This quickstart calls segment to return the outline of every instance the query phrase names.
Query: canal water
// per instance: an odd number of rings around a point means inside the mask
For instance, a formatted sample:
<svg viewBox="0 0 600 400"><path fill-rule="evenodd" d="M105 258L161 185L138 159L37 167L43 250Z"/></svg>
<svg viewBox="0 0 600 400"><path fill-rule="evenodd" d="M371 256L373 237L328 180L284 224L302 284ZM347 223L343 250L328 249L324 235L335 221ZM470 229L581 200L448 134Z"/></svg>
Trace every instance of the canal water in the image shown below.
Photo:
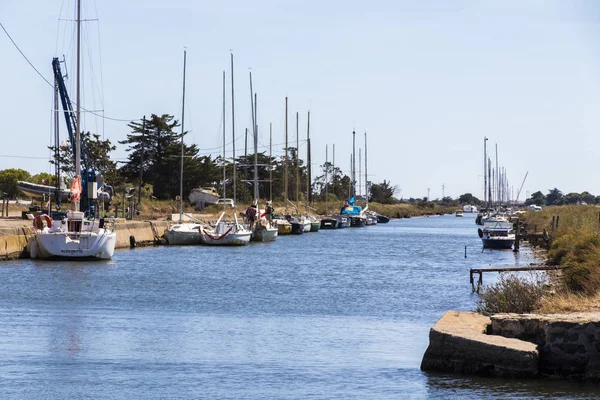
<svg viewBox="0 0 600 400"><path fill-rule="evenodd" d="M447 310L473 311L476 298L469 283L469 267L526 265L537 261L525 247L518 255L510 251L482 251L473 217L442 216L399 220L363 229L352 228L277 238L276 242L236 248L202 247L151 247L117 251L112 261L92 263L47 262L24 260L0 262L0 398L29 399L103 399L343 399L600 398L600 386L572 382L489 379L425 373L418 368L428 343L428 331ZM484 283L493 283L495 275L484 275Z"/></svg>

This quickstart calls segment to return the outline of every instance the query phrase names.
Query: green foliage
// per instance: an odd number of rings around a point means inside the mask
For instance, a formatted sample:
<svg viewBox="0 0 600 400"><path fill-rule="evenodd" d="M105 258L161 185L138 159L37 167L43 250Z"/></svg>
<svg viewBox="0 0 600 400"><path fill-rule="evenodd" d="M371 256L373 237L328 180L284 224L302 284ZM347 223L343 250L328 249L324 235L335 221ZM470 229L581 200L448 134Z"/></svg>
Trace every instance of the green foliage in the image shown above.
<svg viewBox="0 0 600 400"><path fill-rule="evenodd" d="M525 201L525 204L528 205L534 204L535 205L542 206L546 205L546 198L542 192L540 191L536 191L538 192L533 193L530 198Z"/></svg>
<svg viewBox="0 0 600 400"><path fill-rule="evenodd" d="M43 172L35 175L31 177L31 182L34 183L46 185L51 186L56 186L56 176L52 174Z"/></svg>
<svg viewBox="0 0 600 400"><path fill-rule="evenodd" d="M563 204L563 195L561 191L556 188L552 189L551 189L546 197L546 204L549 205L559 205Z"/></svg>
<svg viewBox="0 0 600 400"><path fill-rule="evenodd" d="M544 286L546 282L543 274L531 274L529 279L512 274L502 273L495 284L484 286L481 291L480 297L476 303L475 311L484 315L490 315L498 313L531 313L537 308L544 293Z"/></svg>
<svg viewBox="0 0 600 400"><path fill-rule="evenodd" d="M0 192L6 193L6 194L9 199L13 199L17 197L18 193L17 186L17 181L30 181L31 177L30 173L24 170L20 169L8 169L0 171Z"/></svg>
<svg viewBox="0 0 600 400"><path fill-rule="evenodd" d="M474 205L480 204L481 202L478 198L474 197L471 193L466 193L460 196L459 195L458 201L459 203L465 205L469 204Z"/></svg>
<svg viewBox="0 0 600 400"><path fill-rule="evenodd" d="M373 184L370 189L370 201L377 202L383 204L392 204L396 202L396 200L393 196L396 189L396 187L391 185L389 181L384 180L381 184Z"/></svg>
<svg viewBox="0 0 600 400"><path fill-rule="evenodd" d="M116 146L111 143L110 140L101 140L99 134L92 134L89 132L82 132L81 136L82 148L85 149L85 156L87 163L87 168L95 170L97 174L102 175L106 183L114 184L114 182L119 180L116 162L110 160L110 153L116 149ZM60 174L72 178L75 174L75 158L72 147L67 145L60 145L58 148L58 156L49 162L59 168ZM56 146L47 147L54 152L56 151Z"/></svg>

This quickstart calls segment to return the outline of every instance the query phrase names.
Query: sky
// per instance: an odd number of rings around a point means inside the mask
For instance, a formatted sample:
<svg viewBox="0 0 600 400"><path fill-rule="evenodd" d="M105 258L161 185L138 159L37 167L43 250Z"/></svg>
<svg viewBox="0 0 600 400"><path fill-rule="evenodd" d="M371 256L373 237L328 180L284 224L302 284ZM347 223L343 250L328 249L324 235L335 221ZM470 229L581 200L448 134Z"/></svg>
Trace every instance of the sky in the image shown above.
<svg viewBox="0 0 600 400"><path fill-rule="evenodd" d="M84 129L95 132L118 146L112 157L123 162L127 157L126 147L117 143L131 132L126 123L153 114L173 114L179 121L185 109L186 144L196 143L202 154L222 154L222 73L226 70L226 155L232 156L230 53L234 56L236 155L244 154L245 128L251 128L249 71L258 97L259 150L269 152L269 123L273 132L273 156L282 155L285 144L285 97L289 100L288 145L296 147L296 111L299 116L300 157L306 161L307 114L309 110L313 177L327 158L332 163L335 145L335 164L349 175L354 130L356 134L356 164L361 150L360 193L364 193L364 152L365 132L368 140L368 180L374 183L391 182L397 198L454 197L468 192L483 199L483 143L486 136L488 154L504 168L514 197L524 200L529 193L557 188L564 193L588 191L600 196L600 179L596 179L600 144L600 2L592 0L487 1L465 0L330 1L270 0L213 2L188 0L159 0L99 1L83 0L83 53L84 107L104 116L83 115ZM33 173L52 172L47 146L53 143L52 107L53 89L36 71L52 82L51 58L65 56L71 89L75 83L74 0L3 0L0 4L0 22L27 60L0 29L0 113L3 123L0 139L0 170L17 167ZM183 51L187 51L185 108L182 104ZM61 118L62 138L67 136Z"/></svg>

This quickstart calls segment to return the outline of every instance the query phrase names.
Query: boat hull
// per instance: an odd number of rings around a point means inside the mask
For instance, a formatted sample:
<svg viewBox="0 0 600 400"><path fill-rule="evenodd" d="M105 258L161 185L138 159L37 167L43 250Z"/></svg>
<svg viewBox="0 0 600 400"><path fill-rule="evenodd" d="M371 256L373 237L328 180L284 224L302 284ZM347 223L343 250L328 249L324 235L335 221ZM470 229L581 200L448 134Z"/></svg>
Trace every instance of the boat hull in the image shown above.
<svg viewBox="0 0 600 400"><path fill-rule="evenodd" d="M169 245L197 245L202 244L202 238L200 230L201 226L198 224L177 224L179 225L174 225L167 230L167 241Z"/></svg>
<svg viewBox="0 0 600 400"><path fill-rule="evenodd" d="M377 215L377 223L388 223L390 219L386 216L382 215Z"/></svg>
<svg viewBox="0 0 600 400"><path fill-rule="evenodd" d="M482 238L483 247L489 249L510 249L513 247L515 240L514 238L494 238L490 239L486 238Z"/></svg>
<svg viewBox="0 0 600 400"><path fill-rule="evenodd" d="M338 224L338 220L334 218L325 218L321 220L320 227L322 229L336 229Z"/></svg>
<svg viewBox="0 0 600 400"><path fill-rule="evenodd" d="M251 240L258 242L266 242L275 241L278 235L278 228L270 227L272 228L266 227L260 227L254 229L252 233Z"/></svg>
<svg viewBox="0 0 600 400"><path fill-rule="evenodd" d="M242 233L231 233L222 237L217 237L207 234L202 233L202 243L205 245L221 245L234 246L245 245L249 243L251 236L251 232L246 232Z"/></svg>
<svg viewBox="0 0 600 400"><path fill-rule="evenodd" d="M291 225L291 234L296 234L296 235L305 233L304 232L304 225L301 223L292 222Z"/></svg>
<svg viewBox="0 0 600 400"><path fill-rule="evenodd" d="M31 258L36 259L55 259L78 260L107 260L112 258L116 243L116 233L106 231L100 228L99 232L51 232L46 229L35 234L28 242L28 248Z"/></svg>
<svg viewBox="0 0 600 400"><path fill-rule="evenodd" d="M321 221L314 221L316 222L311 222L311 227L310 232L315 232L319 231L319 230L321 226Z"/></svg>
<svg viewBox="0 0 600 400"><path fill-rule="evenodd" d="M358 216L351 216L350 219L350 227L365 227L366 225L366 220L364 217Z"/></svg>

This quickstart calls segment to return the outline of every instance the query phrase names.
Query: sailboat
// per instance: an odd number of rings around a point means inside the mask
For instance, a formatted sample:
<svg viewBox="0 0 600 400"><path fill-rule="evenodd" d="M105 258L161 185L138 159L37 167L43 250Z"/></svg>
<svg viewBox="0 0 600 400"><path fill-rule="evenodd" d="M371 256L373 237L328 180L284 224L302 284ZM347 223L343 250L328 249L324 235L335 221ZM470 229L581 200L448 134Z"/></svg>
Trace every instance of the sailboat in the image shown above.
<svg viewBox="0 0 600 400"><path fill-rule="evenodd" d="M231 70L232 92L232 124L233 146L233 187L234 197L232 205L233 211L234 221L228 221L224 220L226 213L224 210L219 217L214 227L209 227L203 226L201 232L202 242L207 245L244 245L250 242L251 235L251 231L245 228L238 220L236 209L237 198L236 197L236 176L235 151L235 126L234 99L233 54L231 54Z"/></svg>
<svg viewBox="0 0 600 400"><path fill-rule="evenodd" d="M254 204L258 207L257 219L251 228L252 233L251 238L252 241L265 242L274 241L278 235L278 228L272 225L271 221L266 218L266 214L262 212L258 206L259 202L258 171L258 135L257 112L257 98L256 94L253 94L252 81L252 75L250 71L251 110L252 112L254 149L254 175L253 179L254 191Z"/></svg>
<svg viewBox="0 0 600 400"><path fill-rule="evenodd" d="M84 162L85 173L82 180L81 159L82 155L80 118L81 110L80 75L81 39L81 0L77 0L77 69L76 112L73 122L72 105L65 88L63 77L60 71L58 58L53 59L55 80L57 84L75 153L75 175L71 187L73 209L67 212L65 217L58 221L54 221L47 215L39 215L34 221L35 233L28 241L27 249L31 258L80 260L91 259L109 259L113 257L116 241L116 233L111 225L103 218L99 218L97 208L93 204L97 197L97 185L95 172L89 170ZM80 199L88 209L84 212L80 210ZM75 132L72 136L71 121L75 126ZM81 199L82 187L84 195Z"/></svg>
<svg viewBox="0 0 600 400"><path fill-rule="evenodd" d="M197 245L202 243L201 231L202 227L201 223L199 221L191 222L183 222L183 174L184 152L184 145L183 141L184 133L185 97L186 60L186 52L184 49L183 83L182 111L181 132L181 151L180 174L180 192L179 196L180 202L179 219L178 223L173 225L168 228L166 233L168 245ZM186 217L191 218L187 214Z"/></svg>

